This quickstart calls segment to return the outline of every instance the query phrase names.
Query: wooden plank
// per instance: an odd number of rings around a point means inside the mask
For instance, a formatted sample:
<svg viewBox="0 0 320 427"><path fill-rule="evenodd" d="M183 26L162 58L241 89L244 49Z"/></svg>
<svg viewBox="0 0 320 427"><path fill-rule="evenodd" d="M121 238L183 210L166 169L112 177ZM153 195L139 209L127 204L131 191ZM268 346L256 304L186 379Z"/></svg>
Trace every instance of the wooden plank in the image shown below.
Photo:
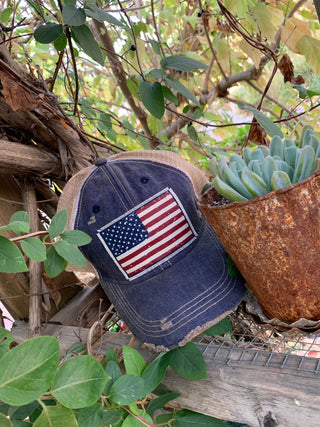
<svg viewBox="0 0 320 427"><path fill-rule="evenodd" d="M85 328L89 328L95 321L99 319L99 314L103 313L108 309L111 304L101 286L97 285L93 287L85 287L67 304L61 309L50 319L50 323L61 324L67 326L73 326Z"/></svg>
<svg viewBox="0 0 320 427"><path fill-rule="evenodd" d="M229 348L223 349L215 345L205 346L201 344L197 344L201 350L206 350L204 354L208 375L208 380L190 381L179 376L169 369L163 382L170 390L180 392L181 396L174 401L176 405L218 418L241 423L245 423L252 427L267 426L295 427L308 426L316 427L320 425L319 418L320 396L320 375L312 372L298 370L302 357L288 356L289 365L293 369L285 369L264 365L271 353L260 351L253 364L251 359L247 360L243 358L243 349L234 348L232 352L232 360L230 360ZM89 330L84 328L77 328L48 324L43 333L58 337L62 355L72 343L81 340L86 343ZM109 348L120 347L124 344L128 344L132 336L128 334L118 336L114 333L105 333L103 339L109 339L101 345L100 351L104 352ZM12 332L17 342L23 342L27 337L28 326L20 321L14 327ZM142 346L141 342L136 341L134 346L142 355L148 364L157 355ZM220 353L219 359L215 359L218 349ZM229 355L229 359L223 360L223 355Z"/></svg>

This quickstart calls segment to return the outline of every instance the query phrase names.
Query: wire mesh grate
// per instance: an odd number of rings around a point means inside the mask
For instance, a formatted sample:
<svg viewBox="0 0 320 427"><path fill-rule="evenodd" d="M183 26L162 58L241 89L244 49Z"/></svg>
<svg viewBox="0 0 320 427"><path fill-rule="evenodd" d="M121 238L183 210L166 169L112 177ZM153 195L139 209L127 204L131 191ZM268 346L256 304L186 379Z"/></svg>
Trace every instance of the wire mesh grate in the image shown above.
<svg viewBox="0 0 320 427"><path fill-rule="evenodd" d="M311 372L319 374L320 370L320 332L306 333L300 330L282 331L270 325L262 324L257 323L254 319L241 315L230 317L233 328L232 332L221 336L212 336L202 335L198 337L197 344L204 355L209 350L214 360L219 360L231 365L240 364L243 362L261 366L266 366L298 370Z"/></svg>

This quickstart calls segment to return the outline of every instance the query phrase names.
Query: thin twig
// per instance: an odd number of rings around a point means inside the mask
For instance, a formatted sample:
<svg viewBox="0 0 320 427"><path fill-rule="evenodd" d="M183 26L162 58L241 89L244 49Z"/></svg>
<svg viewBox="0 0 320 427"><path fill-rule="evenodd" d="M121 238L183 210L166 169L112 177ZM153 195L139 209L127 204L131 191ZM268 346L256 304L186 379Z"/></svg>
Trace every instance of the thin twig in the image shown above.
<svg viewBox="0 0 320 427"><path fill-rule="evenodd" d="M151 9L153 24L155 31L156 35L159 45L163 58L165 55L161 41L157 26L155 17L154 8L154 1L152 0L151 3Z"/></svg>
<svg viewBox="0 0 320 427"><path fill-rule="evenodd" d="M137 47L137 41L136 37L131 20L128 15L125 9L123 9L121 4L120 0L117 0L118 3L121 9L121 13L122 11L126 17L131 29L132 35L134 40L134 44L136 48L135 55L136 53L137 62L140 70L140 74L143 80L145 80L145 78L140 61L139 53Z"/></svg>

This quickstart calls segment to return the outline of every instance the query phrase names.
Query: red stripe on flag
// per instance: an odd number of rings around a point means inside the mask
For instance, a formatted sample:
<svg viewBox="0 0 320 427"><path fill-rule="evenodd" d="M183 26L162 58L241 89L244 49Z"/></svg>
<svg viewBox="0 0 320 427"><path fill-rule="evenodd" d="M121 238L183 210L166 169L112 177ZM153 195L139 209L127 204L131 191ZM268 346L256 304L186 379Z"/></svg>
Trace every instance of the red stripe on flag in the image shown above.
<svg viewBox="0 0 320 427"><path fill-rule="evenodd" d="M151 240L152 239L147 239L143 245L142 245L137 249L126 256L126 257L122 258L123 254L118 257L118 261L123 265L143 252L148 249L150 250L156 245L183 227L188 226L182 231L185 233L189 231L190 229L186 221L184 220L177 224L176 226L172 227L164 233L163 233ZM164 243L167 244L169 243Z"/></svg>
<svg viewBox="0 0 320 427"><path fill-rule="evenodd" d="M128 275L131 276L145 269L167 255L173 252L193 237L193 234L189 234L191 235L185 237L181 242L178 242L176 246L172 247L166 251L162 253L157 257L152 259L149 263L145 264L139 268L133 271L128 272L129 268L126 267L125 270L126 270ZM167 247L167 243L161 246ZM157 247L156 253L160 251ZM151 257L148 254L147 258ZM184 234L186 233L182 233L182 237Z"/></svg>
<svg viewBox="0 0 320 427"><path fill-rule="evenodd" d="M150 207L158 203L163 199L169 196L173 199L172 195L167 190L167 192L158 197L154 200L150 202L136 211L136 212L138 215Z"/></svg>

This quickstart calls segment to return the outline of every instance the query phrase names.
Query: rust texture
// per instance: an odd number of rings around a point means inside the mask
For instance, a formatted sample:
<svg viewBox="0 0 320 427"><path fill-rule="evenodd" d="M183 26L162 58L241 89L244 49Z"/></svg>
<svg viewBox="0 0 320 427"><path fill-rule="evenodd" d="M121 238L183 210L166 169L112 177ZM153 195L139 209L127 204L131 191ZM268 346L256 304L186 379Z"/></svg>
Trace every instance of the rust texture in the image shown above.
<svg viewBox="0 0 320 427"><path fill-rule="evenodd" d="M209 222L216 232L223 245L234 261L241 273L256 296L263 310L269 317L278 319L290 323L302 318L314 320L320 319L320 184L320 172L318 171L302 182L291 186L245 202L236 202L214 207L207 204L208 197L203 198L201 208Z"/></svg>

